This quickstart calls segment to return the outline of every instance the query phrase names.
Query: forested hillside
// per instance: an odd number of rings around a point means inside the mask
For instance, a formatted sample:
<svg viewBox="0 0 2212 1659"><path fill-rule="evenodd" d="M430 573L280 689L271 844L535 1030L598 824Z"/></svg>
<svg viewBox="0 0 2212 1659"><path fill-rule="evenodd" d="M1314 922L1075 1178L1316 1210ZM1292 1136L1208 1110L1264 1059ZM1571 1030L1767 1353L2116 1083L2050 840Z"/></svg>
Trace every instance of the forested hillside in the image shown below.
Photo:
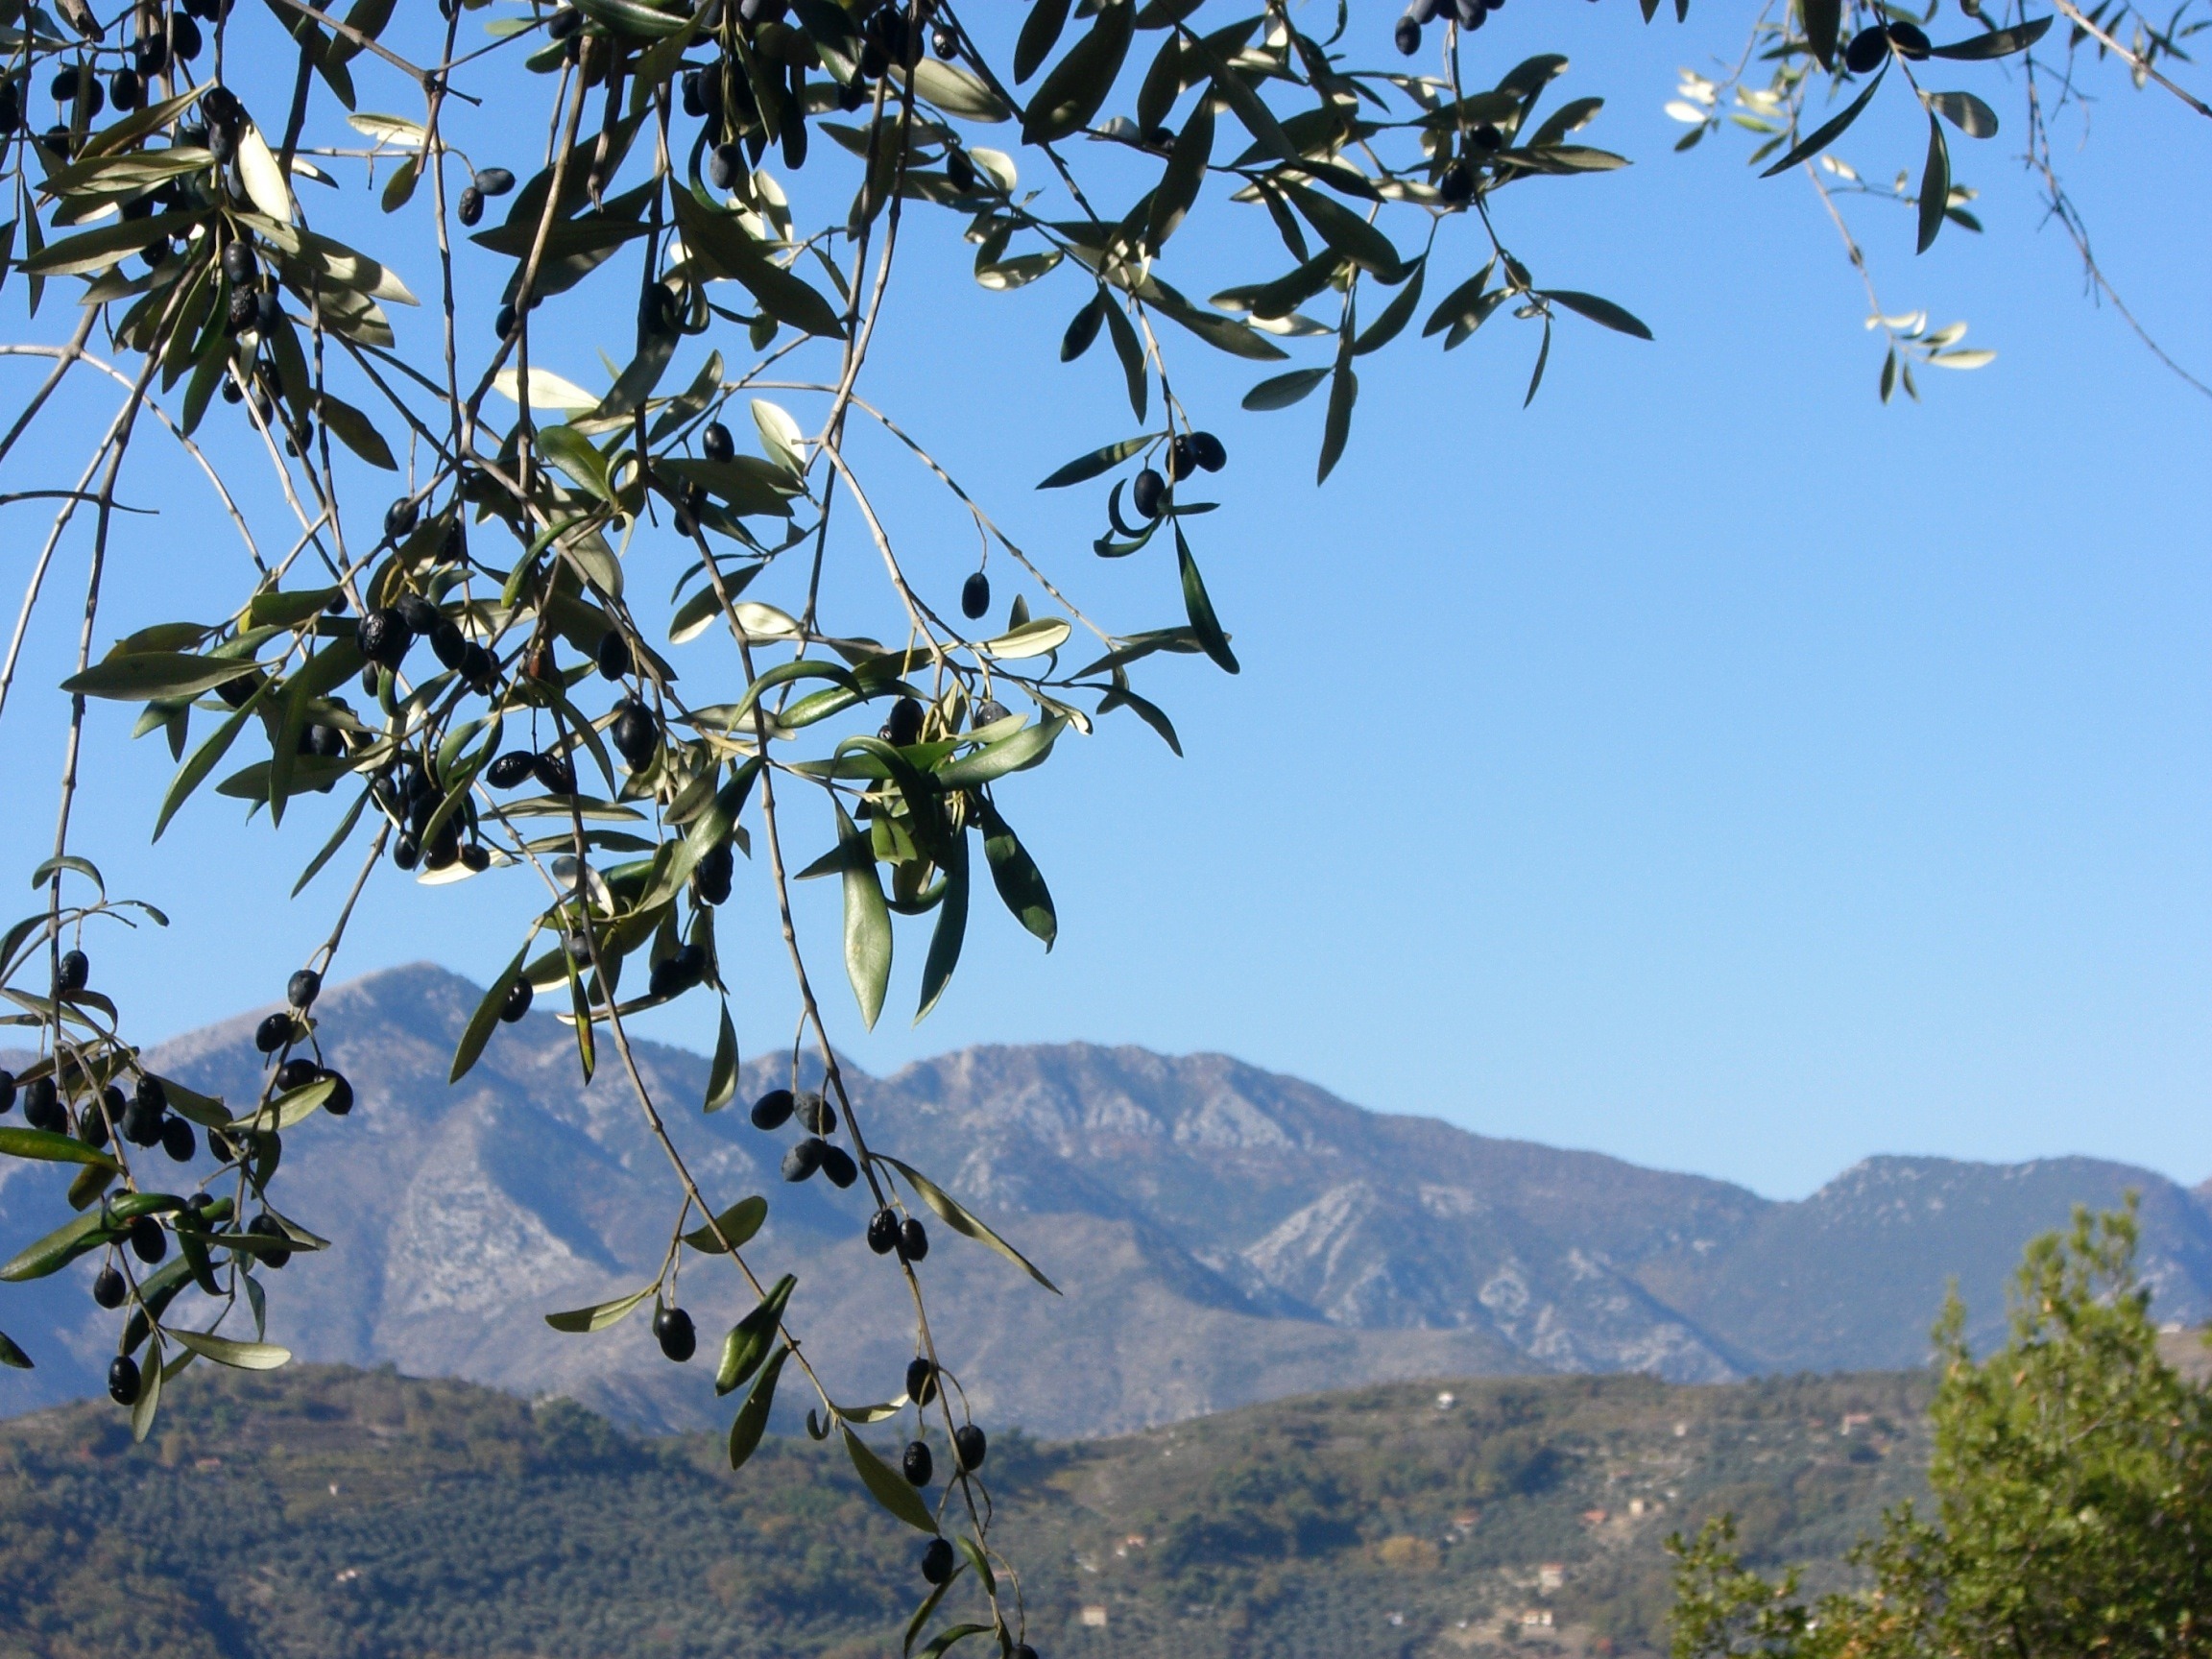
<svg viewBox="0 0 2212 1659"><path fill-rule="evenodd" d="M73 1406L0 1424L0 1653L11 1659L686 1659L891 1654L921 1593L918 1535L882 1517L833 1447L774 1440L733 1477L714 1437L636 1438L565 1401L534 1406L472 1385L324 1366L252 1377L195 1367L175 1385L154 1441L135 1449L112 1408ZM1815 1560L1827 1574L1882 1503L1919 1489L1925 1379L1879 1374L1686 1387L1635 1377L1523 1379L1386 1386L1255 1407L1116 1440L1050 1446L1000 1433L986 1465L1008 1526L998 1533L1023 1574L1031 1639L1049 1659L1071 1655L1453 1656L1508 1641L1633 1655L1663 1644L1666 1534L1723 1506L1737 1510L1762 1557Z"/></svg>

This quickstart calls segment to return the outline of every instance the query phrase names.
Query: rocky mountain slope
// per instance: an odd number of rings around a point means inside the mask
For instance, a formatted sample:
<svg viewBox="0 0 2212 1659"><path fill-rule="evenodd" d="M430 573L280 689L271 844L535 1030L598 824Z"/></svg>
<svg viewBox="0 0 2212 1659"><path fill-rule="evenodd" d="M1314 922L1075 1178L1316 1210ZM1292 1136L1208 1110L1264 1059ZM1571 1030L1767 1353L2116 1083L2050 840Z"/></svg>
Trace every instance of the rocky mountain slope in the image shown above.
<svg viewBox="0 0 2212 1659"><path fill-rule="evenodd" d="M2003 1166L1891 1157L1864 1162L1802 1203L1774 1203L1724 1183L1466 1132L1431 1118L1375 1114L1230 1058L1073 1046L975 1048L854 1082L877 1146L918 1166L1014 1239L1067 1293L1053 1298L998 1258L940 1229L926 1264L938 1347L974 1384L978 1411L1052 1435L1105 1433L1307 1391L1411 1378L1541 1371L1644 1371L1674 1382L1716 1382L1759 1372L1915 1365L1948 1281L1957 1278L1981 1333L2001 1327L2004 1281L2025 1238L2131 1187L2144 1192L2147 1266L2166 1318L2196 1323L2212 1313L2212 1218L2202 1198L2145 1170L2076 1158ZM645 1284L666 1251L676 1190L614 1065L582 1086L569 1032L544 1012L501 1030L461 1087L445 1085L451 1049L480 993L457 975L415 966L326 990L319 1009L326 1053L353 1079L361 1104L347 1120L318 1119L288 1139L282 1202L337 1248L296 1260L272 1286L272 1334L306 1358L467 1378L528 1393L564 1392L634 1425L697 1427L717 1415L705 1370L662 1361L640 1318L590 1338L555 1334L542 1316ZM753 1131L740 1109L704 1118L705 1059L645 1043L638 1061L712 1201L765 1192L771 1217L749 1256L762 1271L798 1273L797 1319L812 1358L848 1400L895 1396L913 1340L898 1275L864 1248L862 1192L781 1183L776 1166L789 1138ZM113 1331L86 1296L92 1263L52 1280L0 1289L0 1325L35 1354L36 1373L0 1373L0 1411L94 1392ZM204 1092L249 1097L258 1071L250 1015L170 1044L155 1063ZM0 1172L0 1252L12 1252L54 1214L35 1197L56 1174L11 1161ZM728 1275L691 1257L682 1295L708 1333L741 1310ZM765 1059L746 1068L744 1098L776 1081Z"/></svg>

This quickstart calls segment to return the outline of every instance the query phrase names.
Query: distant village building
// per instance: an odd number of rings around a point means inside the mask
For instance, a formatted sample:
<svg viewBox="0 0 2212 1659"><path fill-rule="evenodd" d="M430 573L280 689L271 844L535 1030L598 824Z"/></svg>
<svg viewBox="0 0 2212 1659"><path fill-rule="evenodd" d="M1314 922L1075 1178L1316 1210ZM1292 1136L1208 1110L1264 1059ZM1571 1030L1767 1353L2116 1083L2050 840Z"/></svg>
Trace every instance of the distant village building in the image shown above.
<svg viewBox="0 0 2212 1659"><path fill-rule="evenodd" d="M1543 1628L1550 1629L1553 1624L1553 1614L1551 1608L1540 1608L1522 1611L1519 1622L1524 1629Z"/></svg>
<svg viewBox="0 0 2212 1659"><path fill-rule="evenodd" d="M1129 1533L1124 1540L1124 1547L1130 1549L1142 1549L1146 1547L1146 1536L1142 1533Z"/></svg>
<svg viewBox="0 0 2212 1659"><path fill-rule="evenodd" d="M1479 1522L1479 1512L1475 1510L1464 1510L1454 1516L1453 1525L1455 1529L1461 1532L1471 1531Z"/></svg>
<svg viewBox="0 0 2212 1659"><path fill-rule="evenodd" d="M1601 1525L1609 1518L1609 1511L1601 1506L1583 1511L1581 1518L1584 1524L1595 1527Z"/></svg>
<svg viewBox="0 0 2212 1659"><path fill-rule="evenodd" d="M1563 1588L1566 1570L1564 1565L1559 1563L1542 1563L1538 1569L1538 1590L1547 1593Z"/></svg>
<svg viewBox="0 0 2212 1659"><path fill-rule="evenodd" d="M1689 1427L1686 1422L1676 1422L1672 1427L1673 1437L1680 1438L1686 1437Z"/></svg>
<svg viewBox="0 0 2212 1659"><path fill-rule="evenodd" d="M1869 1412L1844 1412L1840 1420L1839 1432L1844 1436L1849 1436L1855 1429L1867 1426L1871 1423L1872 1417Z"/></svg>
<svg viewBox="0 0 2212 1659"><path fill-rule="evenodd" d="M1455 1395L1449 1391L1438 1392L1435 1401L1435 1405L1438 1409L1450 1409L1455 1403Z"/></svg>
<svg viewBox="0 0 2212 1659"><path fill-rule="evenodd" d="M1091 1603L1080 1606L1078 1621L1083 1628L1103 1629L1108 1626L1108 1610L1104 1604Z"/></svg>

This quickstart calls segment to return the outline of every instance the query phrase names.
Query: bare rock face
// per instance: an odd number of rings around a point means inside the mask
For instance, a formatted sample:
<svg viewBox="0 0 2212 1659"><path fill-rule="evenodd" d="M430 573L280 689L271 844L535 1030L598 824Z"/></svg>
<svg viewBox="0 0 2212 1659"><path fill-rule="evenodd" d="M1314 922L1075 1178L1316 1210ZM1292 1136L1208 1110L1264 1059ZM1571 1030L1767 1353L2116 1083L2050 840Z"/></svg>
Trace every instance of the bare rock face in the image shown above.
<svg viewBox="0 0 2212 1659"><path fill-rule="evenodd" d="M1762 1371L1913 1365L1953 1274L1984 1334L2002 1326L2004 1281L2027 1238L2135 1187L2145 1194L2145 1268L2164 1319L2195 1324L2212 1314L2212 1229L2203 1199L2146 1171L2074 1158L2007 1167L1918 1159L1871 1159L1802 1203L1775 1204L1724 1183L1469 1133L1430 1118L1376 1114L1228 1058L1074 1045L971 1049L852 1082L882 1149L917 1165L1015 1240L1066 1293L1054 1298L991 1254L937 1226L928 1263L935 1339L987 1419L1056 1436L1114 1432L1270 1398L1382 1381L1489 1372L1636 1371L1703 1382ZM326 1050L353 1082L359 1104L344 1123L313 1121L287 1138L282 1203L336 1247L293 1258L272 1294L272 1334L304 1358L462 1377L529 1394L565 1393L639 1427L697 1427L721 1420L707 1364L669 1365L640 1316L590 1338L553 1333L542 1315L637 1289L658 1270L674 1213L671 1177L615 1068L582 1084L569 1033L545 1012L502 1028L460 1087L445 1083L453 1046L481 992L453 974L418 965L325 990L316 1007ZM748 1256L764 1278L792 1271L809 1356L854 1400L895 1396L913 1350L902 1286L864 1243L866 1190L782 1183L774 1167L789 1138L754 1132L741 1110L704 1118L705 1058L643 1043L637 1056L711 1201L765 1193L771 1217ZM0 1326L34 1354L37 1371L0 1373L0 1410L98 1393L114 1329L89 1301L90 1261L50 1281L0 1288ZM168 1044L154 1062L204 1093L249 1097L259 1074L254 1013ZM0 1254L11 1254L53 1219L41 1194L56 1172L9 1160L0 1169ZM732 1275L693 1256L682 1290L708 1353L743 1308ZM777 1083L765 1061L747 1070L745 1098Z"/></svg>

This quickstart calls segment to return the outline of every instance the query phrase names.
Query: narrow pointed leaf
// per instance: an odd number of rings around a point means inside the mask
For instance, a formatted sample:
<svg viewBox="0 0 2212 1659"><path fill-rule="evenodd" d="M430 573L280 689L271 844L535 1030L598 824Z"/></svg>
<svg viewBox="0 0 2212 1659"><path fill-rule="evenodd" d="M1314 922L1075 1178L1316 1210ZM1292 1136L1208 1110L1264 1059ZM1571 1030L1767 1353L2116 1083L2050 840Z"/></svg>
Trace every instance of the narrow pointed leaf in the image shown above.
<svg viewBox="0 0 2212 1659"><path fill-rule="evenodd" d="M849 1456L863 1483L887 1513L923 1532L935 1534L939 1531L932 1514L915 1488L887 1465L847 1426L842 1431Z"/></svg>
<svg viewBox="0 0 2212 1659"><path fill-rule="evenodd" d="M837 809L839 840L847 854L843 872L843 940L846 970L866 1025L872 1029L879 1016L886 992L893 952L892 931L887 904L867 838L859 834L841 804Z"/></svg>

